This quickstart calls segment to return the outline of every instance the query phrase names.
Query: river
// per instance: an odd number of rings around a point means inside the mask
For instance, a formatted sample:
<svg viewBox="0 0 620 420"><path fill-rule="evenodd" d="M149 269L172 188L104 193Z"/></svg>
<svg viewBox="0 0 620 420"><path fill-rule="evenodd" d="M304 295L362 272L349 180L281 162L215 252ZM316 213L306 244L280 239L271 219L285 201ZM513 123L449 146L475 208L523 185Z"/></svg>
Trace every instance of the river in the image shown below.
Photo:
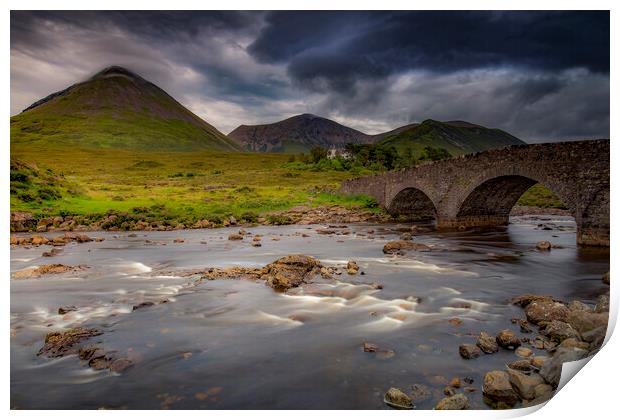
<svg viewBox="0 0 620 420"><path fill-rule="evenodd" d="M415 241L433 246L432 252L410 252L401 257L382 254L383 243L397 238L405 224L348 224L349 234L321 235L314 230L319 226L262 226L245 229L263 236L262 248L251 247L250 240L230 241L226 237L240 228L159 232L96 232L88 235L104 237L106 241L67 245L59 255L49 258L40 256L50 246L11 249L11 271L53 262L90 267L83 272L11 280L11 407L26 409L163 408L188 409L383 409L383 393L392 386L408 391L413 384L423 384L433 392L430 398L416 405L420 409L431 409L443 396L442 389L451 377L471 377L476 391L467 395L471 408L486 408L480 390L484 373L517 359L513 352L505 350L469 361L459 357L458 344L475 342L475 335L484 330L492 334L512 326L510 318L523 318L522 309L509 304L507 299L524 293L547 294L566 300L578 299L591 304L605 289L600 276L609 270L609 249L578 249L575 244L575 222L562 216L512 217L509 227L476 232L426 233L415 234ZM339 275L334 283L325 280L280 294L259 281L225 279L193 283L199 276L182 276L182 272L209 267L262 266L292 252L314 256L325 265L345 266L348 260L356 261L365 275ZM80 325L99 328L105 333L97 338L107 350L115 350L135 361L135 365L121 374L89 369L74 355L51 360L36 355L47 332ZM543 253L534 249L540 239L562 246ZM145 301L159 302L164 298L170 302L132 311L133 306ZM361 349L366 340L388 351L369 353ZM75 305L79 310L58 316L59 306ZM552 226L552 231L539 228L540 222ZM372 283L382 284L382 289L371 288Z"/></svg>

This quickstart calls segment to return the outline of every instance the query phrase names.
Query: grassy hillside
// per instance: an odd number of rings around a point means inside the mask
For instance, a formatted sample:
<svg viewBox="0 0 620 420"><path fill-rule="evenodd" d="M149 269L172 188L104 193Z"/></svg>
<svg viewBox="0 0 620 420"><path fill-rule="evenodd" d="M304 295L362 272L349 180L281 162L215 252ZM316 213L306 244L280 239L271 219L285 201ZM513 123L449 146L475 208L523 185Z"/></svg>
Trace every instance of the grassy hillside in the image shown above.
<svg viewBox="0 0 620 420"><path fill-rule="evenodd" d="M392 136L388 136L379 143L388 146L394 146L400 154L406 155L419 156L423 153L425 147L441 148L445 149L454 156L524 143L515 137L499 129L490 129L474 124L458 121L442 122L431 120L426 120L420 124L413 126Z"/></svg>
<svg viewBox="0 0 620 420"><path fill-rule="evenodd" d="M239 151L241 146L192 113L157 86L122 68L114 67L104 70L86 82L79 83L39 101L23 112L11 118L11 148L27 143L30 147L45 147L46 143L85 148L120 148L133 150L184 151L200 150Z"/></svg>

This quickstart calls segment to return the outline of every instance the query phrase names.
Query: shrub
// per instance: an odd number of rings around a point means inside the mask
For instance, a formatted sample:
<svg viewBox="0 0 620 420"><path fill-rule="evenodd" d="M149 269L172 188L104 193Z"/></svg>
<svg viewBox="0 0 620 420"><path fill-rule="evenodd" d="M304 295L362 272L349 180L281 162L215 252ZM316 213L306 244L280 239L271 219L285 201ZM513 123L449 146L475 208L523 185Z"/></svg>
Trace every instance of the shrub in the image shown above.
<svg viewBox="0 0 620 420"><path fill-rule="evenodd" d="M248 212L245 212L241 215L241 219L249 223L256 223L258 220L258 215L254 212L250 211L246 211Z"/></svg>

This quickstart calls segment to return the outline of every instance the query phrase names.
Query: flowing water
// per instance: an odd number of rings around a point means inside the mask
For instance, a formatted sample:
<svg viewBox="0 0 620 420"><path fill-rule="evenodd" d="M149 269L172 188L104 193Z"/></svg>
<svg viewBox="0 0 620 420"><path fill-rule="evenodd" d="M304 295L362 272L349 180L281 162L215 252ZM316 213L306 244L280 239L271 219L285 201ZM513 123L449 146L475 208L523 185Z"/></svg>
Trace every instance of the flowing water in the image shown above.
<svg viewBox="0 0 620 420"><path fill-rule="evenodd" d="M166 232L93 233L106 238L104 242L66 245L62 253L49 259L40 256L49 247L11 249L11 271L53 262L90 267L82 272L11 280L11 404L13 408L42 409L78 408L279 409L384 409L383 394L392 385L408 392L412 384L423 384L433 392L429 399L416 405L418 409L431 408L443 396L442 389L451 377L471 377L477 391L467 395L473 408L485 408L481 394L482 377L487 370L500 369L517 358L511 350L466 361L458 355L458 344L475 342L475 337L482 329L492 334L504 328L518 329L509 319L523 316L522 309L506 303L510 298L524 293L547 294L569 301L575 297L591 304L604 289L600 276L609 269L609 250L580 250L575 245L575 225L571 218L545 215L543 222L554 226L553 230L540 229L541 218L515 217L508 227L489 231L417 234L415 240L433 246L432 252L410 252L404 256L386 256L381 252L384 242L398 238L400 225L349 225L350 234L318 235L312 226L255 227L247 230L263 235L262 248L251 247L249 241L227 241L231 228ZM294 252L319 258L323 264L343 267L350 260L356 260L365 275L347 275L346 271L332 282L323 279L287 293L277 293L262 282L230 279L207 281L194 285L199 275L186 276L182 273L207 267L261 266ZM75 355L51 360L36 355L47 332L75 326L97 327L105 333L93 340L101 342L106 351L116 351L136 364L121 374L89 369ZM534 244L543 239L562 246L547 252L536 251ZM164 299L170 302L132 311L133 304ZM370 354L361 349L365 340L377 344L382 351ZM75 305L79 310L58 316L58 306ZM460 325L448 322L455 317L463 321ZM382 284L382 289L371 288L372 283ZM179 236L185 243L172 243Z"/></svg>

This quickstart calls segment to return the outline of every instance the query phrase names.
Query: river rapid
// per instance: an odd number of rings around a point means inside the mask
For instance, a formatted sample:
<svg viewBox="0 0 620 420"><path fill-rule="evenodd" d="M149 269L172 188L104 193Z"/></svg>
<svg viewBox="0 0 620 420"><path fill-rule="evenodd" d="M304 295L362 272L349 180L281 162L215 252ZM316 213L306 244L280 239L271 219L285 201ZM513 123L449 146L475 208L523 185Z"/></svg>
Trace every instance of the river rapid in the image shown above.
<svg viewBox="0 0 620 420"><path fill-rule="evenodd" d="M51 258L40 255L51 246L11 249L11 272L50 262L90 267L83 271L11 281L11 406L23 409L84 409L107 408L152 409L384 409L383 394L392 386L409 392L413 384L423 384L432 392L427 400L416 404L418 409L430 409L444 396L442 390L452 377L472 377L475 392L467 394L471 408L486 408L481 395L482 376L489 370L500 369L518 357L508 350L470 360L459 357L459 343L473 343L480 330L493 334L505 328L520 331L509 320L524 317L522 309L508 303L509 298L526 293L551 295L566 301L577 299L593 304L605 289L600 276L609 270L609 249L578 249L575 244L575 224L571 217L554 216L514 217L508 227L482 231L417 233L414 240L432 246L432 252L409 251L405 256L384 255L383 244L398 237L405 224L350 224L338 234L326 235L315 232L319 226L260 226L245 229L263 236L261 248L250 246L251 238L230 242L226 237L240 228L154 232L96 232L88 235L104 237L105 241L66 245L61 253ZM356 261L365 275L348 275L345 270L333 282L318 278L315 283L280 294L261 282L237 279L223 279L194 283L201 276L184 274L208 267L260 267L293 252L313 256L327 266L345 267L348 260ZM74 355L51 360L37 355L48 332L77 326L96 327L105 333L95 338L109 351L117 351L136 364L120 374L90 369ZM545 252L535 250L535 243L545 239L561 247ZM146 301L159 302L165 299L169 302L132 311L133 306ZM386 351L371 353L362 350L365 340ZM79 310L59 316L59 306L74 305ZM551 226L553 230L542 230L540 223Z"/></svg>

